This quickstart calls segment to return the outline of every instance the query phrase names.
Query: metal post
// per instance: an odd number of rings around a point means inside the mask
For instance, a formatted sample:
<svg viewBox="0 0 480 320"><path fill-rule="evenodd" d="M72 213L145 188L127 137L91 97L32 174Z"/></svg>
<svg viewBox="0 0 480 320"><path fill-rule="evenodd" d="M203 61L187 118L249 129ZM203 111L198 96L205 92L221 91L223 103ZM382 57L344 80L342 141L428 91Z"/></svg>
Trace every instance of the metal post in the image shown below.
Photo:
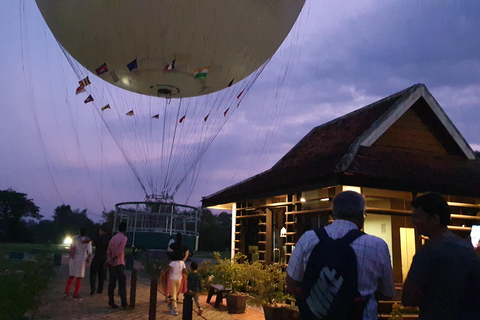
<svg viewBox="0 0 480 320"><path fill-rule="evenodd" d="M182 320L192 320L193 307L193 303L192 294L188 292L187 291L184 295L183 306Z"/></svg>
<svg viewBox="0 0 480 320"><path fill-rule="evenodd" d="M133 269L131 275L130 297L130 306L133 310L135 307L136 297L136 293L137 275L137 270L135 269Z"/></svg>
<svg viewBox="0 0 480 320"><path fill-rule="evenodd" d="M138 205L137 203L135 213L134 228L133 232L132 247L135 247L135 239L136 233L137 219Z"/></svg>
<svg viewBox="0 0 480 320"><path fill-rule="evenodd" d="M157 290L158 282L157 278L152 278L151 280L150 293L149 313L149 320L155 320L156 318L156 312L157 294Z"/></svg>

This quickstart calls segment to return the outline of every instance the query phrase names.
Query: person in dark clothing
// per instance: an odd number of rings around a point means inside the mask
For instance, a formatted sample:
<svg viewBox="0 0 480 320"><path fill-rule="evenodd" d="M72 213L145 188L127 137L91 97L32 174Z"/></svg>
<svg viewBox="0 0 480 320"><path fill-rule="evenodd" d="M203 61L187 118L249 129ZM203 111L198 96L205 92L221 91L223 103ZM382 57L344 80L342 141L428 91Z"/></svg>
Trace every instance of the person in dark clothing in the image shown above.
<svg viewBox="0 0 480 320"><path fill-rule="evenodd" d="M90 267L90 286L91 288L90 295L94 295L95 291L99 294L103 293L103 289L106 273L105 263L107 258L107 254L106 254L109 242L109 237L106 232L106 228L102 225L99 229L99 233L98 237L94 240L95 254ZM97 276L98 274L98 286L96 288Z"/></svg>
<svg viewBox="0 0 480 320"><path fill-rule="evenodd" d="M182 243L182 238L183 238L181 233L177 233L176 236L176 241L170 245L170 249L173 251L170 253L170 258L172 261L183 260L185 263L189 255L189 251L187 246Z"/></svg>
<svg viewBox="0 0 480 320"><path fill-rule="evenodd" d="M403 306L419 306L419 320L478 320L480 313L480 260L475 254L471 243L454 234L448 227L450 220L451 212L446 200L438 193L430 192L417 197L411 202L412 208L412 223L419 234L426 236L430 239L416 252L403 287L402 302Z"/></svg>
<svg viewBox="0 0 480 320"><path fill-rule="evenodd" d="M191 271L188 276L187 281L187 288L189 293L193 295L193 298L201 316L203 310L200 306L199 301L199 294L201 291L201 277L197 269L198 269L198 265L196 262L192 262L190 266L191 270Z"/></svg>

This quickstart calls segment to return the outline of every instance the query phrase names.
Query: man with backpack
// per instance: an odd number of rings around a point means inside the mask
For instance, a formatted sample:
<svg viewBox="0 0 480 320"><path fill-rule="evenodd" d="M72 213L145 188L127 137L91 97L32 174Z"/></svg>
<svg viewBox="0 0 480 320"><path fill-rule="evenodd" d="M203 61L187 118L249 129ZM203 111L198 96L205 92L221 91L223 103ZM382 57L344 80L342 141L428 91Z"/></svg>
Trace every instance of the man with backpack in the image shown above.
<svg viewBox="0 0 480 320"><path fill-rule="evenodd" d="M333 223L325 227L305 232L297 243L288 264L287 271L287 289L290 294L295 295L300 311L303 320L318 319L352 320L357 319L370 320L377 319L377 305L376 298L392 300L396 293L393 281L393 276L389 250L385 241L380 238L362 233L365 216L365 200L361 194L351 191L346 191L337 195L333 201Z"/></svg>

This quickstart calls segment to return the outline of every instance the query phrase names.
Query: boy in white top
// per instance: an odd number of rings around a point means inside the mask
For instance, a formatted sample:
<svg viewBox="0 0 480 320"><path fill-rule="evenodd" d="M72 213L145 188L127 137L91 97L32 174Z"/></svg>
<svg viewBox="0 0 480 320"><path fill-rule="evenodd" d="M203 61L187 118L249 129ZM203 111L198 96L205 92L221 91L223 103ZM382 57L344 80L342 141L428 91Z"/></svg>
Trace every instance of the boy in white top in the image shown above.
<svg viewBox="0 0 480 320"><path fill-rule="evenodd" d="M178 294L181 284L182 278L182 274L187 272L186 271L186 266L183 260L175 260L177 261L173 261L169 264L170 266L170 279L171 289L173 300L173 310L171 310L171 314L173 315L177 315L178 314L177 310L177 306Z"/></svg>

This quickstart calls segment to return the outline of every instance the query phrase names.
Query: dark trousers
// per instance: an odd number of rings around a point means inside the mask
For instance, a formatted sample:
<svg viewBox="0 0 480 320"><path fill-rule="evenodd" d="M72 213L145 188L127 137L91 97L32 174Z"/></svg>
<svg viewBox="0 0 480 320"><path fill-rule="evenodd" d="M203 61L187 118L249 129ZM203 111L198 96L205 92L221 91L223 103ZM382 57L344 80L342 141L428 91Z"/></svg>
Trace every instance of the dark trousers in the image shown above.
<svg viewBox="0 0 480 320"><path fill-rule="evenodd" d="M104 265L105 264L105 260L96 259L94 258L91 265L90 270L90 283L91 291L95 291L97 288L97 292L100 293L103 291L105 278L106 274L106 269ZM98 276L98 287L96 286L97 278L97 274Z"/></svg>
<svg viewBox="0 0 480 320"><path fill-rule="evenodd" d="M124 265L109 266L109 273L110 273L108 290L109 304L114 304L114 291L116 286L116 282L118 279L119 287L119 293L121 300L121 306L127 306L126 291L126 276L124 272Z"/></svg>

